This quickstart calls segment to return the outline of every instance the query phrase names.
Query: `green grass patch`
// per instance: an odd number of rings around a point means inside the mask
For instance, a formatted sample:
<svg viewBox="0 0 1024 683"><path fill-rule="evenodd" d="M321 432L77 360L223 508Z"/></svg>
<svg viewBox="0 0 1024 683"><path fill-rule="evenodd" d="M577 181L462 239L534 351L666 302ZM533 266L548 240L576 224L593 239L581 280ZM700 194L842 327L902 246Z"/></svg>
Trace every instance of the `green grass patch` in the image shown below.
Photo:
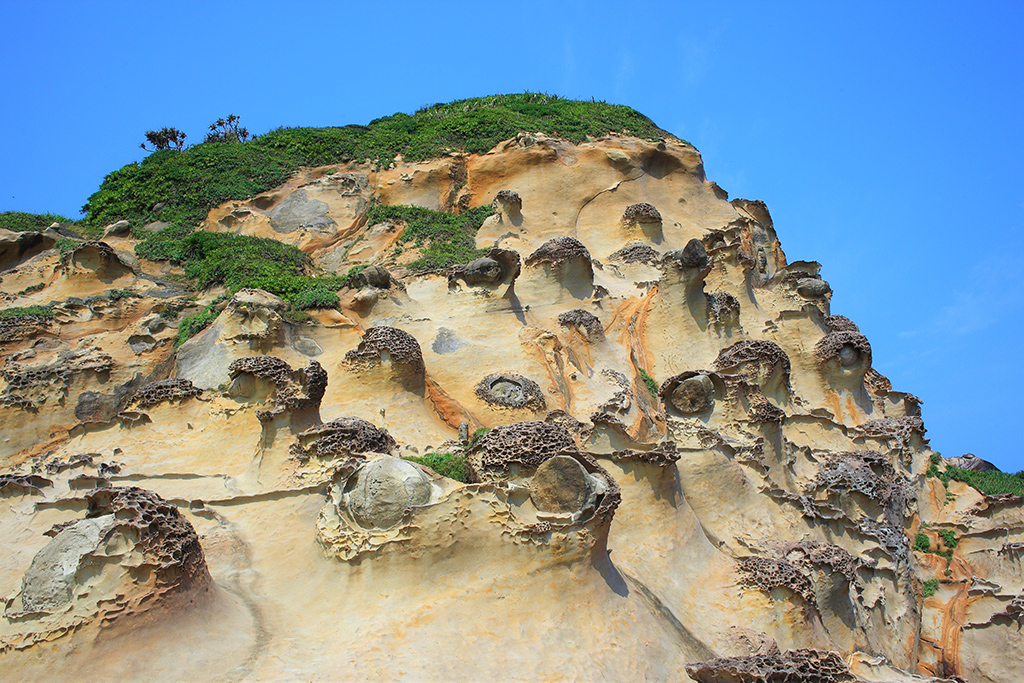
<svg viewBox="0 0 1024 683"><path fill-rule="evenodd" d="M58 238L55 242L55 248L63 255L73 250L77 245L82 244L80 240L69 238Z"/></svg>
<svg viewBox="0 0 1024 683"><path fill-rule="evenodd" d="M1024 497L1024 471L1011 474L997 471L988 471L982 472L947 466L942 471L938 470L943 458L937 454L933 454L926 474L930 477L939 478L946 486L952 480L968 484L984 495L1010 494Z"/></svg>
<svg viewBox="0 0 1024 683"><path fill-rule="evenodd" d="M915 551L924 552L929 552L931 548L930 540L926 534L922 532L916 532L913 548Z"/></svg>
<svg viewBox="0 0 1024 683"><path fill-rule="evenodd" d="M640 367L639 372L642 380L652 396L657 397L658 393L659 385L647 371Z"/></svg>
<svg viewBox="0 0 1024 683"><path fill-rule="evenodd" d="M37 284L29 286L25 288L17 293L18 296L22 296L41 291L44 289L45 285L44 283L37 283Z"/></svg>
<svg viewBox="0 0 1024 683"><path fill-rule="evenodd" d="M312 318L309 314L304 311L298 310L289 310L281 312L282 319L289 323L297 325L309 322Z"/></svg>
<svg viewBox="0 0 1024 683"><path fill-rule="evenodd" d="M60 215L50 213L36 214L14 211L0 212L0 228L17 232L28 231L42 231L54 223L74 223L73 219Z"/></svg>
<svg viewBox="0 0 1024 683"><path fill-rule="evenodd" d="M429 467L441 475L460 482L465 483L467 478L467 463L465 458L462 454L444 453L428 453L422 457L407 456L403 459Z"/></svg>
<svg viewBox="0 0 1024 683"><path fill-rule="evenodd" d="M298 249L273 239L202 231L188 232L168 228L136 246L136 255L151 260L168 260L183 266L190 285L200 290L220 284L234 292L242 288L262 289L284 298L300 309L332 308L338 305L336 291L342 287L344 278L335 276L317 278L306 274L311 265L309 257Z"/></svg>
<svg viewBox="0 0 1024 683"><path fill-rule="evenodd" d="M179 347L187 340L204 330L215 320L219 313L217 306L228 298L227 294L216 298L201 311L193 315L184 317L179 324L175 342L175 350Z"/></svg>
<svg viewBox="0 0 1024 683"><path fill-rule="evenodd" d="M355 265L357 266L352 266L342 278L342 285L351 288L356 288L358 285L358 278L361 272L367 268L367 265Z"/></svg>
<svg viewBox="0 0 1024 683"><path fill-rule="evenodd" d="M116 289L108 292L107 297L112 301L117 301L128 298L142 298L142 295L130 289Z"/></svg>
<svg viewBox="0 0 1024 683"><path fill-rule="evenodd" d="M470 439L470 444L469 442L468 448L472 448L476 446L491 429L487 427L480 427L474 431Z"/></svg>
<svg viewBox="0 0 1024 683"><path fill-rule="evenodd" d="M14 307L0 310L0 318L33 317L51 319L55 316L52 310L49 306L43 306L35 305L26 307Z"/></svg>
<svg viewBox="0 0 1024 683"><path fill-rule="evenodd" d="M930 579L923 582L922 593L923 597L926 598L932 597L937 592L939 585L939 579Z"/></svg>
<svg viewBox="0 0 1024 683"><path fill-rule="evenodd" d="M422 256L407 265L413 272L423 272L440 269L467 262L486 254L488 250L476 248L475 236L485 219L493 213L491 207L478 207L460 214L435 211L420 207L401 205L383 205L377 204L371 207L367 215L367 224L372 225L385 222L403 223L407 226L398 241L399 245L410 245L422 250Z"/></svg>

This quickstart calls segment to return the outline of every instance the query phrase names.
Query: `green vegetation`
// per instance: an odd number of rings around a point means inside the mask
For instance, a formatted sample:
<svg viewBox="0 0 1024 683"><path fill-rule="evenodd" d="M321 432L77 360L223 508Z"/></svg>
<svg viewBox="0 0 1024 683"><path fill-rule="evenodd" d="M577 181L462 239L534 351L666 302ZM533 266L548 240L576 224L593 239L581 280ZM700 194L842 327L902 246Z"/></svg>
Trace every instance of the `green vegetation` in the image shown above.
<svg viewBox="0 0 1024 683"><path fill-rule="evenodd" d="M527 93L462 100L424 108L412 115L400 113L373 121L367 126L277 129L248 141L230 134L213 138L228 141L208 142L179 151L172 149L157 150L140 162L133 163L109 174L84 207L88 225L98 227L126 218L135 228L158 219L189 230L204 218L209 209L225 201L245 199L282 184L299 167L368 160L388 165L398 154L411 161L436 158L451 149L470 153L487 151L497 143L524 131L556 135L576 142L613 132L623 132L655 140L665 134L650 120L629 107L603 103L566 100L546 94Z"/></svg>
<svg viewBox="0 0 1024 683"><path fill-rule="evenodd" d="M953 554L953 548L955 548L958 542L953 531L945 529L935 529L936 533L942 538L945 548L937 546L933 548L927 535L922 531L918 531L915 535L913 547L914 551L937 555L946 559L947 574ZM926 524L922 524L920 528L923 530L930 527Z"/></svg>
<svg viewBox="0 0 1024 683"><path fill-rule="evenodd" d="M526 93L470 99L426 107L412 115L398 114L373 121L366 126L279 129L251 139L234 116L214 123L205 143L184 148L184 134L174 129L154 132L153 145L163 148L108 175L84 207L86 232L95 233L103 226L125 218L143 241L135 248L138 256L152 260L168 260L184 266L191 285L202 289L220 283L232 291L245 286L265 289L304 309L336 306L336 290L353 282L351 272L344 278L313 278L307 275L308 259L299 250L274 240L215 233L192 232L212 208L228 200L243 200L282 184L300 167L369 160L387 166L398 154L411 161L438 157L450 150L483 152L521 132L541 132L578 142L615 131L655 139L665 134L649 120L631 108L599 102L578 102L544 94ZM413 207L372 207L370 221L401 220L409 225L398 248L409 242L424 251L409 267L418 273L469 261L483 253L475 248L474 235L490 211L484 207L456 215ZM157 219L170 225L157 233L143 232L140 227Z"/></svg>
<svg viewBox="0 0 1024 683"><path fill-rule="evenodd" d="M53 318L53 310L48 306L26 306L22 308L5 308L0 311L0 318L19 318L23 317L44 318Z"/></svg>
<svg viewBox="0 0 1024 683"><path fill-rule="evenodd" d="M112 301L118 301L127 298L142 298L142 295L130 289L116 289L108 292L107 296Z"/></svg>
<svg viewBox="0 0 1024 683"><path fill-rule="evenodd" d="M933 596L936 593L939 586L939 579L930 579L923 582L922 594L924 598L928 598Z"/></svg>
<svg viewBox="0 0 1024 683"><path fill-rule="evenodd" d="M200 231L188 233L177 229L167 228L136 246L136 255L152 260L168 260L182 265L191 285L201 289L221 284L233 292L241 288L260 288L282 297L300 309L331 308L339 304L335 292L343 286L344 277L330 277L319 278L303 274L310 266L309 257L296 248L273 239Z"/></svg>
<svg viewBox="0 0 1024 683"><path fill-rule="evenodd" d="M310 315L304 311L298 310L287 310L289 311L284 311L280 314L283 320L296 325L306 323L312 319Z"/></svg>
<svg viewBox="0 0 1024 683"><path fill-rule="evenodd" d="M201 311L194 315L183 318L179 324L178 331L175 341L175 350L179 347L186 341L205 329L215 320L219 313L217 306L228 298L227 294L216 298Z"/></svg>
<svg viewBox="0 0 1024 683"><path fill-rule="evenodd" d="M152 150L148 149L143 142L139 147L146 151L157 151L171 149L182 151L187 136L185 133L175 128L164 127L159 130L149 131L145 133L146 140L153 146Z"/></svg>
<svg viewBox="0 0 1024 683"><path fill-rule="evenodd" d="M81 243L79 240L68 238L58 238L55 242L55 248L57 248L62 255L68 253Z"/></svg>
<svg viewBox="0 0 1024 683"><path fill-rule="evenodd" d="M937 533L942 539L943 543L947 549L951 550L957 547L959 540L956 536L955 532L949 529L936 529Z"/></svg>
<svg viewBox="0 0 1024 683"><path fill-rule="evenodd" d="M400 246L409 243L422 250L422 256L407 265L413 272L422 272L439 269L470 261L486 254L486 250L476 249L475 236L485 219L493 213L489 207L478 207L460 214L441 212L419 207L402 205L389 206L377 204L371 207L367 216L367 225L388 222L403 222L407 226L399 240Z"/></svg>
<svg viewBox="0 0 1024 683"><path fill-rule="evenodd" d="M470 439L470 444L469 442L468 448L472 448L476 446L491 429L487 427L481 427L474 431Z"/></svg>
<svg viewBox="0 0 1024 683"><path fill-rule="evenodd" d="M209 126L209 131L204 140L205 143L217 142L246 142L250 136L249 131L245 128L240 126L240 117L232 114L225 119L221 118Z"/></svg>
<svg viewBox="0 0 1024 683"><path fill-rule="evenodd" d="M950 480L958 481L969 485L984 495L1010 494L1024 497L1024 471L1013 474L996 471L982 471L968 470L947 466L944 471L940 471L938 467L943 459L937 454L933 454L927 476L940 479L944 485L948 485Z"/></svg>
<svg viewBox="0 0 1024 683"><path fill-rule="evenodd" d="M35 214L13 211L0 212L0 228L17 232L26 231L39 231L43 230L55 222L60 223L73 223L72 219L64 216L50 213Z"/></svg>
<svg viewBox="0 0 1024 683"><path fill-rule="evenodd" d="M37 283L37 284L29 286L25 288L17 293L18 296L22 296L40 291L45 287L45 283Z"/></svg>
<svg viewBox="0 0 1024 683"><path fill-rule="evenodd" d="M659 385L642 367L638 370L645 385L653 396L657 397Z"/></svg>
<svg viewBox="0 0 1024 683"><path fill-rule="evenodd" d="M407 456L403 459L429 467L439 474L454 480L465 483L467 478L467 463L465 458L462 454L444 453L428 453L421 457Z"/></svg>
<svg viewBox="0 0 1024 683"><path fill-rule="evenodd" d="M342 277L342 285L346 287L355 288L357 287L359 274L369 266L365 265L357 265L351 267L348 271L345 276Z"/></svg>

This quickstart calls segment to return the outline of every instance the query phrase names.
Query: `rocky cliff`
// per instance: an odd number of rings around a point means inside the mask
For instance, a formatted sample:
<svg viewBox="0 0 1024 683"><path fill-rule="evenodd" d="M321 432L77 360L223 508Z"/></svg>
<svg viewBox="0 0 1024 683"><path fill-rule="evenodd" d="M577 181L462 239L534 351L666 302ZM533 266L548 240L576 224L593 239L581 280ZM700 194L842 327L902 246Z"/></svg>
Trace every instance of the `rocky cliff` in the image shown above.
<svg viewBox="0 0 1024 683"><path fill-rule="evenodd" d="M930 450L916 397L895 389L872 366L872 346L854 322L830 310L830 290L814 262L788 262L764 203L733 198L706 177L696 148L667 134L635 136L622 131L580 139L523 131L483 152L446 151L418 161L356 160L298 169L277 187L209 208L194 235L231 235L228 259L245 271L258 272L271 240L298 248L303 282L328 293L328 305L214 278L203 284L185 251L161 259L140 246L178 228L165 222L109 224L100 239L79 239L74 226L3 234L0 411L2 421L0 678L7 680L181 680L1024 681L1024 498L970 485L974 462L948 463Z"/></svg>

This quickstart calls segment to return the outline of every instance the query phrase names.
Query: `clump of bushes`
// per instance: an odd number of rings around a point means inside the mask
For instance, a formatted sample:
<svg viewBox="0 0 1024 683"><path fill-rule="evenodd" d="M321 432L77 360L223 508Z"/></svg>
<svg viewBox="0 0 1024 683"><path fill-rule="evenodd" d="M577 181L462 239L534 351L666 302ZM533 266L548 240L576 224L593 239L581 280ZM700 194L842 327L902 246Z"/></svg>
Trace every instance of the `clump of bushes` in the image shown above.
<svg viewBox="0 0 1024 683"><path fill-rule="evenodd" d="M974 488L984 495L1010 494L1024 497L1024 471L1013 474L996 471L980 471L961 469L947 465L942 472L938 467L942 460L941 456L937 454L932 454L930 466L927 472L927 476L938 478L946 485L952 480L965 483Z"/></svg>
<svg viewBox="0 0 1024 683"><path fill-rule="evenodd" d="M54 315L51 306L45 306L35 305L26 307L16 307L0 309L0 318L31 317L51 319Z"/></svg>
<svg viewBox="0 0 1024 683"><path fill-rule="evenodd" d="M209 131L204 140L205 143L219 143L246 142L250 136L249 131L240 125L240 117L232 114L225 119L223 118L219 119L209 126Z"/></svg>
<svg viewBox="0 0 1024 683"><path fill-rule="evenodd" d="M191 284L201 289L221 284L233 292L243 288L259 288L280 296L300 309L333 308L339 303L335 291L342 287L344 278L334 276L318 278L305 274L311 264L308 256L295 247L273 239L202 231L188 232L166 229L136 246L136 255L151 260L168 260L182 265Z"/></svg>
<svg viewBox="0 0 1024 683"><path fill-rule="evenodd" d="M142 298L142 295L135 291L130 289L115 289L108 292L107 296L112 301L117 301L128 298Z"/></svg>
<svg viewBox="0 0 1024 683"><path fill-rule="evenodd" d="M185 133L175 128L165 127L159 130L151 131L146 131L145 136L146 140L152 145L153 149L151 150L145 146L145 142L140 144L140 148L146 151L157 151L171 149L181 151L184 147L184 143L187 136Z"/></svg>
<svg viewBox="0 0 1024 683"><path fill-rule="evenodd" d="M428 453L423 456L405 456L403 459L429 467L439 474L454 480L465 483L467 478L467 464L464 455L455 453Z"/></svg>
<svg viewBox="0 0 1024 683"><path fill-rule="evenodd" d="M13 211L0 212L0 228L17 232L40 231L45 229L54 223L73 223L72 219L61 215L49 213L37 214Z"/></svg>
<svg viewBox="0 0 1024 683"><path fill-rule="evenodd" d="M400 245L408 244L422 250L422 256L407 265L413 272L423 272L445 268L460 263L465 263L486 254L486 250L476 249L475 236L485 219L493 213L489 207L480 207L458 214L436 211L420 207L401 205L384 205L376 204L370 208L366 218L369 225L386 222L402 222L407 226L399 240Z"/></svg>
<svg viewBox="0 0 1024 683"><path fill-rule="evenodd" d="M954 549L957 547L959 540L953 530L947 529L938 529L937 532L946 548L950 550Z"/></svg>
<svg viewBox="0 0 1024 683"><path fill-rule="evenodd" d="M913 547L915 551L924 552L929 552L931 548L930 540L926 534L922 532L917 532L915 535L915 539Z"/></svg>
<svg viewBox="0 0 1024 683"><path fill-rule="evenodd" d="M923 582L922 593L923 597L926 598L932 597L936 593L939 586L939 579L930 579Z"/></svg>

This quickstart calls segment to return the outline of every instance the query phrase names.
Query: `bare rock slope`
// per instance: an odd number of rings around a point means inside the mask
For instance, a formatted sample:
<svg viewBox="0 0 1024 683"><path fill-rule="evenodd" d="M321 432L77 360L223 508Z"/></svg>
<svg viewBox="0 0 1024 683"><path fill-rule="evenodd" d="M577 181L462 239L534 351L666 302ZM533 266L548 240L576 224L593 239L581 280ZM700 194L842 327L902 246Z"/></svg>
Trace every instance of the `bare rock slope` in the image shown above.
<svg viewBox="0 0 1024 683"><path fill-rule="evenodd" d="M487 152L384 166L357 163L305 169L275 191L213 209L201 229L270 237L299 246L328 273L369 265L339 293L342 306L297 317L283 300L260 290L208 291L191 300L166 267L134 258L130 234L64 248L10 237L1 286L6 307L49 306L50 314L0 317L0 493L0 680L182 680L1017 681L1024 680L1024 500L990 495L934 475L946 466L929 448L916 397L894 389L872 366L871 344L851 320L833 314L818 263L787 261L764 203L734 198L705 178L700 153L683 141L610 136L577 144L541 135L519 135ZM367 211L374 203L411 205L452 212L492 205L474 240L487 256L446 269L413 273L402 221L368 224ZM181 315L207 306L215 320L176 349ZM460 472L412 461L436 452Z"/></svg>

